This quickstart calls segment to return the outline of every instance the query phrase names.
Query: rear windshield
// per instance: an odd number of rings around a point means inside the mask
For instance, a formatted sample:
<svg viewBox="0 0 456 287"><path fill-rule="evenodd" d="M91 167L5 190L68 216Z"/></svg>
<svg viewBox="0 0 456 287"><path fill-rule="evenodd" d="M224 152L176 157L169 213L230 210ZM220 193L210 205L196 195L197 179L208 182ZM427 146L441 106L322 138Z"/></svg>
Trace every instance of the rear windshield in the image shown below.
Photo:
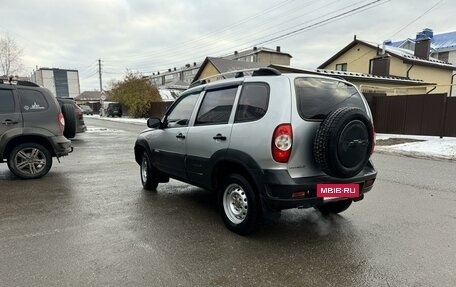
<svg viewBox="0 0 456 287"><path fill-rule="evenodd" d="M337 80L318 78L295 78L295 86L298 110L301 117L308 120L318 120L323 119L331 112L341 107L356 107L361 109L366 112L365 106L361 96L354 86Z"/></svg>

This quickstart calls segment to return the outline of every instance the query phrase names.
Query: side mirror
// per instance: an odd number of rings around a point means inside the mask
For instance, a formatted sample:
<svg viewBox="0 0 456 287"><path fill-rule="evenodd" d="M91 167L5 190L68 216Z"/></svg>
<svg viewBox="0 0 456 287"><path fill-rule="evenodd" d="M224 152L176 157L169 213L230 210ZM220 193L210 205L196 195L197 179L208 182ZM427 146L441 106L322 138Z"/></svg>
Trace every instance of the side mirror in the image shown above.
<svg viewBox="0 0 456 287"><path fill-rule="evenodd" d="M152 117L147 120L147 126L150 128L160 128L161 124L162 124L160 119L158 118Z"/></svg>

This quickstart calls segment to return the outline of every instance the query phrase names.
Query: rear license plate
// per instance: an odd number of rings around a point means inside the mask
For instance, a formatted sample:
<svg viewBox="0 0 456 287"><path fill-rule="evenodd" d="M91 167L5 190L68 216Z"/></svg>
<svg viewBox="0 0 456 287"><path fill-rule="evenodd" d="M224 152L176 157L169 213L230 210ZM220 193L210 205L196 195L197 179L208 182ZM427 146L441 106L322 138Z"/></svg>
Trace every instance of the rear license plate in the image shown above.
<svg viewBox="0 0 456 287"><path fill-rule="evenodd" d="M355 198L359 197L360 187L359 189L359 184L317 184L317 197L322 198L326 199L325 200L337 198Z"/></svg>

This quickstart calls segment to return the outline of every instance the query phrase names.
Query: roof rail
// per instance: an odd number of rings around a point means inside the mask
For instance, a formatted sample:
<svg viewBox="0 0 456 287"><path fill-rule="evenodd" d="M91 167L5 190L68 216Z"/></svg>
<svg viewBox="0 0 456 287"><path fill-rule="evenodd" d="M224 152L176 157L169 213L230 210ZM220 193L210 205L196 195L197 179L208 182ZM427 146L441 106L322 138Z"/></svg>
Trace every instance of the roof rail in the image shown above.
<svg viewBox="0 0 456 287"><path fill-rule="evenodd" d="M208 79L219 77L223 77L226 75L234 74L234 78L244 77L246 72L251 72L252 76L277 76L282 74L279 70L272 68L266 67L264 68L254 68L238 70L231 71L214 75L195 81L190 84L190 87L194 87L199 85L206 84Z"/></svg>
<svg viewBox="0 0 456 287"><path fill-rule="evenodd" d="M39 85L33 82L20 80L15 80L11 77L9 78L0 78L0 83L4 84L17 85L27 86L34 87L40 87Z"/></svg>

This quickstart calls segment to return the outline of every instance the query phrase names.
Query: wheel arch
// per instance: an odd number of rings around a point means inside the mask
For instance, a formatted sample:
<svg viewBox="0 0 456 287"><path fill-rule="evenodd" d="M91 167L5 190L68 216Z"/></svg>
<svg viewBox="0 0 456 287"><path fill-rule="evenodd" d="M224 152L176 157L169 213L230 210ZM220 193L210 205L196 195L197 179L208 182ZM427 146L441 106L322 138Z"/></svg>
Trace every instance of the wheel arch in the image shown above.
<svg viewBox="0 0 456 287"><path fill-rule="evenodd" d="M223 154L215 154L211 160L214 164L210 168L211 172L209 177L211 181L210 185L213 190L217 190L222 182L221 179L225 176L234 173L240 174L246 178L258 192L262 192L262 173L261 169L255 160L249 155L241 151L231 149L227 149Z"/></svg>
<svg viewBox="0 0 456 287"><path fill-rule="evenodd" d="M145 140L137 140L134 147L135 161L139 164L141 164L142 156L144 152L147 152L151 157L151 154L149 146Z"/></svg>
<svg viewBox="0 0 456 287"><path fill-rule="evenodd" d="M52 145L49 141L49 140L42 136L36 135L20 135L22 136L17 136L9 140L5 147L1 157L7 159L14 148L16 146L23 143L36 143L41 145L47 149L50 153L52 157L55 157L56 155L55 151Z"/></svg>

